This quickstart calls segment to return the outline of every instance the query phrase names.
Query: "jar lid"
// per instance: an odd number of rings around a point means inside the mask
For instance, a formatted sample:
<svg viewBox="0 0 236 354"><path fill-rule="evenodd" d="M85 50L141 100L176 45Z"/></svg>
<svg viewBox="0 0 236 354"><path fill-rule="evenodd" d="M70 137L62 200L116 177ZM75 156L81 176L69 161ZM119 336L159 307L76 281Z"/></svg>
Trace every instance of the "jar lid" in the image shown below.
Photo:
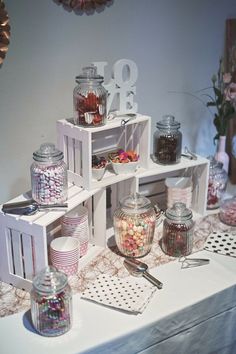
<svg viewBox="0 0 236 354"><path fill-rule="evenodd" d="M174 116L170 115L164 115L161 120L156 123L156 127L160 129L165 129L169 128L178 129L180 128L180 123L177 121L176 121Z"/></svg>
<svg viewBox="0 0 236 354"><path fill-rule="evenodd" d="M50 266L48 266L36 275L33 280L33 286L34 288L37 292L50 294L51 293L56 293L62 290L68 283L68 279L66 274L59 271L54 267Z"/></svg>
<svg viewBox="0 0 236 354"><path fill-rule="evenodd" d="M192 211L186 207L185 203L180 202L176 202L172 207L172 208L167 209L165 215L166 213L166 217L173 220L177 220L179 221L182 219L187 220L192 218Z"/></svg>
<svg viewBox="0 0 236 354"><path fill-rule="evenodd" d="M82 74L76 76L76 82L87 82L96 80L101 82L105 79L103 77L97 74L97 67L94 65L90 65L92 66L89 66L82 68Z"/></svg>
<svg viewBox="0 0 236 354"><path fill-rule="evenodd" d="M133 193L135 194L132 194L123 198L120 202L121 208L127 210L127 212L134 213L138 212L139 213L144 210L142 209L147 209L150 207L151 203L149 199L145 197L138 193Z"/></svg>
<svg viewBox="0 0 236 354"><path fill-rule="evenodd" d="M64 156L63 152L62 152L56 148L54 144L50 143L44 143L43 145L42 143L39 149L33 153L33 158L35 161L42 162L56 162L61 160L65 157Z"/></svg>
<svg viewBox="0 0 236 354"><path fill-rule="evenodd" d="M222 169L223 167L223 163L219 161L218 161L212 156L208 156L207 158L210 162L210 168L218 168Z"/></svg>

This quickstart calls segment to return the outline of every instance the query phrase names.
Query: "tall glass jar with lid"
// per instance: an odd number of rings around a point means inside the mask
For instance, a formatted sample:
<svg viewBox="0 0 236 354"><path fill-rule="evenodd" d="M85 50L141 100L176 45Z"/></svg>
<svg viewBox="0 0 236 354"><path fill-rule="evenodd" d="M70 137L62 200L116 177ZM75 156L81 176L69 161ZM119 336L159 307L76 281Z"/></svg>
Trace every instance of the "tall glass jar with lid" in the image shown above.
<svg viewBox="0 0 236 354"><path fill-rule="evenodd" d="M33 286L31 292L31 315L33 324L35 328L41 335L49 337L58 336L64 334L71 328L72 322L72 294L66 274L58 271L53 267L45 267L33 280Z"/></svg>
<svg viewBox="0 0 236 354"><path fill-rule="evenodd" d="M50 143L41 144L39 149L33 153L33 157L34 161L31 166L31 175L32 197L34 200L40 204L44 205L63 204L67 199L68 188L67 175L67 164L63 161L64 155L61 151L56 148L54 144Z"/></svg>
<svg viewBox="0 0 236 354"><path fill-rule="evenodd" d="M209 156L208 158L210 162L209 169L208 191L207 198L207 209L211 210L219 208L220 204L220 202L226 190L228 180L228 176L226 172L223 168L223 163L215 160L213 156Z"/></svg>
<svg viewBox="0 0 236 354"><path fill-rule="evenodd" d="M166 165L175 164L180 162L182 146L182 134L179 129L180 129L180 123L176 121L174 116L170 115L165 115L162 119L155 124L158 129L154 134L153 139L153 157L154 161L160 164Z"/></svg>
<svg viewBox="0 0 236 354"><path fill-rule="evenodd" d="M167 254L174 257L178 257L185 256L189 255L192 251L193 245L193 241L194 223L192 219L192 211L186 207L185 203L178 202L173 205L173 207L166 210L165 217L163 224L163 236L161 244L163 251Z"/></svg>
<svg viewBox="0 0 236 354"><path fill-rule="evenodd" d="M82 68L82 74L78 75L76 78L77 85L74 90L73 95L74 117L74 124L87 127L95 127L103 125L106 123L107 90L102 85L104 78L97 74L97 67L93 65Z"/></svg>
<svg viewBox="0 0 236 354"><path fill-rule="evenodd" d="M136 258L144 256L151 250L154 235L156 219L156 214L154 209L151 205L149 199L136 193L122 199L119 206L114 213L113 220L116 244L119 250L124 256Z"/></svg>

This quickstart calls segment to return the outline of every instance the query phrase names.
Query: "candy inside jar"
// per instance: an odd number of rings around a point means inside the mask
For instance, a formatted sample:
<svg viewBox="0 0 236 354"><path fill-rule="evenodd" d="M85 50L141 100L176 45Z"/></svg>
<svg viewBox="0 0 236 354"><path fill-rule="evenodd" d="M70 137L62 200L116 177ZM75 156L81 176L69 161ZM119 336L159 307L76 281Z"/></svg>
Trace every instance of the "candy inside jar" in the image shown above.
<svg viewBox="0 0 236 354"><path fill-rule="evenodd" d="M192 213L190 209L187 209L185 203L178 202L173 205L173 207L166 210L166 217L163 223L163 235L161 245L164 252L169 255L176 257L185 256L189 255L192 251L193 243L193 239L194 223L192 219Z"/></svg>
<svg viewBox="0 0 236 354"><path fill-rule="evenodd" d="M78 85L75 88L73 94L74 116L74 123L77 125L92 127L104 125L106 122L106 112L107 92L102 85L103 77L97 74L97 66L92 65L82 69L82 74L76 77L76 81Z"/></svg>
<svg viewBox="0 0 236 354"><path fill-rule="evenodd" d="M220 220L227 225L232 226L236 226L236 196L233 196L235 197L225 199L221 202L219 216Z"/></svg>
<svg viewBox="0 0 236 354"><path fill-rule="evenodd" d="M227 174L223 168L223 163L216 161L213 156L209 156L208 159L210 160L209 175L208 185L207 204L207 209L215 209L219 208L220 202L223 195L226 190L228 178Z"/></svg>
<svg viewBox="0 0 236 354"><path fill-rule="evenodd" d="M155 230L156 216L154 209L151 205L150 201L146 198L137 193L136 194L123 198L120 203L120 206L115 210L113 218L114 227L116 243L119 250L124 256L135 258L145 256L151 249Z"/></svg>

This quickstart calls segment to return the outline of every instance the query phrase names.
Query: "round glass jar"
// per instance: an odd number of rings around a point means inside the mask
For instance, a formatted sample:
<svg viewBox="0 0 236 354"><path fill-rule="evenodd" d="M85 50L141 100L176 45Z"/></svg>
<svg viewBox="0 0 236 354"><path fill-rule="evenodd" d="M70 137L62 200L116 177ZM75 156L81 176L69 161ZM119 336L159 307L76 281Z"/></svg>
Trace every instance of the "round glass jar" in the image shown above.
<svg viewBox="0 0 236 354"><path fill-rule="evenodd" d="M38 150L33 153L33 157L34 161L31 166L31 175L32 197L37 203L44 205L48 205L59 204L64 203L67 199L68 188L67 177L67 166L63 160L64 156L62 152L55 148L55 145L51 143L46 143L41 145L39 150Z"/></svg>
<svg viewBox="0 0 236 354"><path fill-rule="evenodd" d="M74 124L87 127L95 127L103 125L106 123L107 90L101 85L105 78L97 74L97 67L93 65L82 68L82 74L76 77L76 81L78 85L75 88L73 92Z"/></svg>
<svg viewBox="0 0 236 354"><path fill-rule="evenodd" d="M154 161L160 164L166 165L175 164L180 162L182 147L182 133L179 131L180 127L180 123L175 120L174 116L168 115L164 115L162 120L156 123L156 127L159 129L154 133L153 140L153 155Z"/></svg>
<svg viewBox="0 0 236 354"><path fill-rule="evenodd" d="M232 226L236 226L236 196L233 196L235 197L224 199L226 200L222 200L220 204L220 208L219 217L222 222L227 225Z"/></svg>
<svg viewBox="0 0 236 354"><path fill-rule="evenodd" d="M53 267L47 267L38 274L33 280L33 286L31 292L31 315L33 324L35 328L41 335L50 337L62 335L70 329L72 324L72 294L66 274L58 271Z"/></svg>
<svg viewBox="0 0 236 354"><path fill-rule="evenodd" d="M215 160L214 157L211 156L207 158L210 160L209 171L208 187L207 200L207 209L210 210L219 208L220 202L223 195L226 190L228 180L228 176L226 172L223 168L223 163Z"/></svg>
<svg viewBox="0 0 236 354"><path fill-rule="evenodd" d="M166 218L164 219L163 226L162 248L165 253L171 256L175 257L186 256L191 254L193 246L193 239L194 223L192 219L192 211L186 207L184 203L178 202L173 205L172 208L167 209L165 214Z"/></svg>
<svg viewBox="0 0 236 354"><path fill-rule="evenodd" d="M136 258L145 256L151 249L155 229L156 215L154 209L151 205L151 202L146 198L137 193L122 199L118 208L114 211L113 220L116 244L119 250L124 256Z"/></svg>

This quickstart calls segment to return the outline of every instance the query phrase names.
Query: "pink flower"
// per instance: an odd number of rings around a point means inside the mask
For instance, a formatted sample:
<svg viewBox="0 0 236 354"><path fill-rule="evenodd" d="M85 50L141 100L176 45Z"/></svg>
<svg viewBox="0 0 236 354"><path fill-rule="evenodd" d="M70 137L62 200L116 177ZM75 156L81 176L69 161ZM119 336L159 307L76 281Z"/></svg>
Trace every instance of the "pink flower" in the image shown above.
<svg viewBox="0 0 236 354"><path fill-rule="evenodd" d="M227 73L223 74L223 81L225 84L229 84L231 81L232 77L231 73Z"/></svg>
<svg viewBox="0 0 236 354"><path fill-rule="evenodd" d="M224 90L225 98L228 101L232 101L236 100L236 83L230 83L226 89Z"/></svg>

